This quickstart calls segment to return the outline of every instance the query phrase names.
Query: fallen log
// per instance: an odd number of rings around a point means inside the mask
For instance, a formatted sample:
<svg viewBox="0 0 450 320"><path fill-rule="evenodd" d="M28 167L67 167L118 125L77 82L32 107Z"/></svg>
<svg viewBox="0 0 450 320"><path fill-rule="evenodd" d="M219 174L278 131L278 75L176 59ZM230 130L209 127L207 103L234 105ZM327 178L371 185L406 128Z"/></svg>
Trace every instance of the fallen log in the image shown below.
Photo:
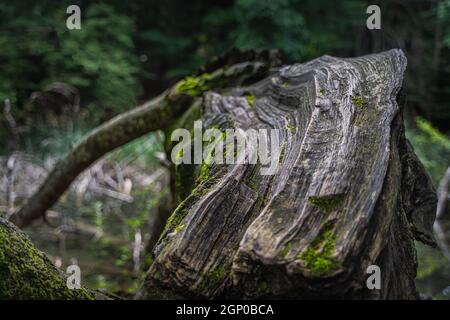
<svg viewBox="0 0 450 320"><path fill-rule="evenodd" d="M0 300L11 299L29 299L46 300L55 299L59 300L64 299L75 300L108 299L107 296L84 287L77 290L71 290L67 285L67 275L57 269L46 255L38 250L24 233L11 223L0 217Z"/></svg>

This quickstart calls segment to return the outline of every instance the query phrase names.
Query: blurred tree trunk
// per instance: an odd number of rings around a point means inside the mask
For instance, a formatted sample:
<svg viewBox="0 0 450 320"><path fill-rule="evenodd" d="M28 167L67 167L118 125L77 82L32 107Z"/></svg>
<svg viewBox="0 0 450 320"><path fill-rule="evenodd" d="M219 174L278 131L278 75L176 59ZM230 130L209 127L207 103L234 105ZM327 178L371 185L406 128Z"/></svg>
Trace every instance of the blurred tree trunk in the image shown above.
<svg viewBox="0 0 450 320"><path fill-rule="evenodd" d="M436 220L434 226L434 230L436 237L437 243L445 257L450 261L450 250L449 246L450 240L448 235L450 234L450 198L449 194L450 190L450 167L449 167L440 182L437 194L438 195L438 199L436 215Z"/></svg>
<svg viewBox="0 0 450 320"><path fill-rule="evenodd" d="M67 287L67 276L55 267L45 254L41 252L35 247L24 233L11 223L0 217L0 300L9 299L59 299L109 299L105 295L83 287L77 290L72 290Z"/></svg>

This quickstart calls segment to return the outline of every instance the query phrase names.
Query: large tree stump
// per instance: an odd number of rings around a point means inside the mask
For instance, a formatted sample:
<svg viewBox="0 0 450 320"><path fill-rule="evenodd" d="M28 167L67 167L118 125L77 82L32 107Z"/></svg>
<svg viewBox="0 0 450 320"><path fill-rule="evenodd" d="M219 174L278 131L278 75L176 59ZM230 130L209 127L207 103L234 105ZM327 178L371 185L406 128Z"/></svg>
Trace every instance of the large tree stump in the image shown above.
<svg viewBox="0 0 450 320"><path fill-rule="evenodd" d="M414 239L434 246L432 232L436 203L435 193L429 178L405 137L401 111L397 100L406 66L406 58L400 49L351 59L324 56L304 64L296 64L279 68L268 77L250 86L204 93L202 103L196 102L177 125L190 129L194 120L201 117L205 129L209 127L251 129L276 128L281 130L279 165L276 175L260 175L260 164L214 165L178 165L174 169L176 191L181 202L170 218L155 251L155 258L140 294L141 298L346 298L393 299L418 297L414 283L417 265ZM381 290L369 290L366 286L366 268L373 264L379 265L382 274ZM168 143L168 152L174 146Z"/></svg>

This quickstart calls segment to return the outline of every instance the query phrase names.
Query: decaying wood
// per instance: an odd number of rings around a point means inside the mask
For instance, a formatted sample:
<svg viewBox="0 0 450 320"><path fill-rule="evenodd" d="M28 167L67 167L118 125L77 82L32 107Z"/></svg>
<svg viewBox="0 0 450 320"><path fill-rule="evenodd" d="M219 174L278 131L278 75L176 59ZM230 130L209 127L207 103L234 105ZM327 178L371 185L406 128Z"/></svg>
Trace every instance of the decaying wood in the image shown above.
<svg viewBox="0 0 450 320"><path fill-rule="evenodd" d="M432 230L436 206L436 195L430 180L405 137L401 108L397 103L407 59L399 49L381 53L352 59L324 56L307 63L274 68L280 61L270 54L239 53L215 60L194 77L185 79L151 102L114 119L93 132L79 144L55 167L39 190L13 218L18 225L24 226L44 214L61 195L80 172L105 153L152 130L164 129L166 133L166 150L169 154L174 145L169 139L171 131L181 127L192 129L194 120L202 119L204 128L279 129L281 133L278 169L274 175L261 175L262 164L210 165L171 165L173 198L178 205L172 214L154 250L155 258L139 294L139 298L347 298L382 299L418 298L414 282L417 264L414 239L434 246ZM366 287L367 267L374 264L381 268L381 290L370 290ZM9 239L18 231L0 219L0 231ZM9 268L16 263L14 256L3 258L0 250L0 267ZM11 291L11 283L2 284L0 291L31 296L29 292ZM37 279L45 279L45 273L39 271Z"/></svg>
<svg viewBox="0 0 450 320"><path fill-rule="evenodd" d="M401 110L396 100L401 87L407 61L401 50L390 51L352 59L324 56L310 62L282 67L265 79L247 87L237 87L232 90L205 93L201 108L204 127L235 128L275 128L281 130L279 166L276 175L260 175L259 164L215 165L206 166L180 165L174 169L178 177L183 177L177 184L177 191L182 201L172 215L155 251L155 259L140 294L141 298L369 298L418 298L414 282L416 272L415 239L433 245L432 226L435 214L436 196L430 180L405 137ZM367 267L374 264L380 266L382 278L381 290L370 290L366 288ZM249 95L256 97L254 103L245 97ZM193 121L185 121L188 130Z"/></svg>

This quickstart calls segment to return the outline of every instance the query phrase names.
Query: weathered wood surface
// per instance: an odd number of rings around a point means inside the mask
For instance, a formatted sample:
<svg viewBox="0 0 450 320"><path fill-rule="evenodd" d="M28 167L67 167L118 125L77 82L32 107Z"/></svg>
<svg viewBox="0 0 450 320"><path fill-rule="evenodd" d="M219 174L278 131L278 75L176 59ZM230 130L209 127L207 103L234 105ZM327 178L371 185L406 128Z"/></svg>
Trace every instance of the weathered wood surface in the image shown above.
<svg viewBox="0 0 450 320"><path fill-rule="evenodd" d="M209 64L198 74L181 81L160 96L141 107L119 116L90 133L56 166L40 189L19 212L12 216L12 221L23 227L42 215L63 193L77 175L105 153L152 130L164 129L168 137L175 128L192 129L194 119L203 119L204 128L279 129L281 133L277 158L278 170L274 175L261 175L262 164L212 165L172 165L172 188L179 205L170 218L154 252L155 258L139 294L138 298L418 298L414 283L417 264L414 239L434 246L432 227L436 206L436 195L430 180L405 137L401 109L397 101L407 60L399 49L382 53L353 59L344 59L325 56L307 63L279 67L279 57L273 52L234 52ZM0 254L0 269L10 275L0 283L0 296L31 298L100 298L86 289L79 297L65 291L64 279L44 256L12 225L0 219L0 236L4 247ZM381 269L382 289L371 291L366 288L366 267L376 263ZM30 272L35 274L34 286L22 285ZM44 289L49 280L56 280L56 288ZM174 144L167 140L166 147L169 155Z"/></svg>
<svg viewBox="0 0 450 320"><path fill-rule="evenodd" d="M265 79L247 87L237 87L231 90L205 93L202 102L191 107L200 109L204 127L235 128L277 128L281 130L279 166L276 175L260 175L260 164L214 165L179 165L175 169L177 191L182 201L171 217L155 251L155 259L140 294L141 298L360 298L417 298L414 281L417 267L414 239L433 245L432 228L436 204L435 193L428 176L405 138L401 111L397 101L407 62L400 49L357 58L347 59L324 56L307 63L282 67ZM381 267L382 289L370 291L366 287L366 267L373 264ZM189 128L193 120L185 120L182 124ZM193 110L191 118L197 118Z"/></svg>

